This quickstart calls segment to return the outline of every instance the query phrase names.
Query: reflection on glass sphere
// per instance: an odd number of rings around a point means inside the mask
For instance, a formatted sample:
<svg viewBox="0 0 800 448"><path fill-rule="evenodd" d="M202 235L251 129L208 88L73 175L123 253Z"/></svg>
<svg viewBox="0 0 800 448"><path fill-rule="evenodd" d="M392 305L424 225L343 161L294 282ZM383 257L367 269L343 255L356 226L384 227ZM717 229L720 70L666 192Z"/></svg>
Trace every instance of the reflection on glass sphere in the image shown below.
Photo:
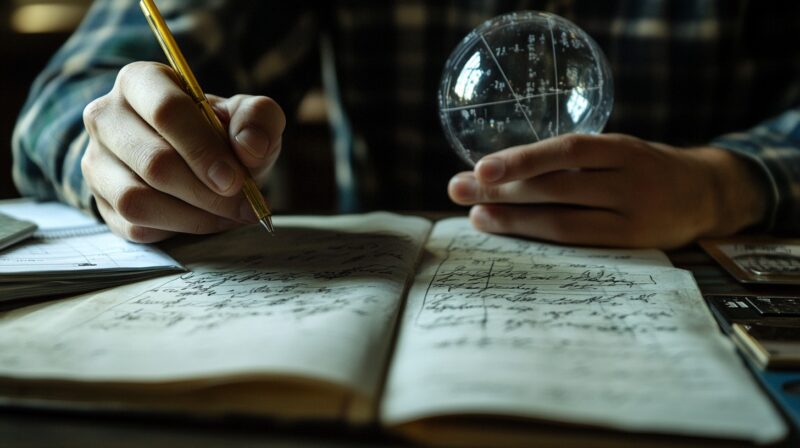
<svg viewBox="0 0 800 448"><path fill-rule="evenodd" d="M512 146L525 144L567 133L600 133L606 124L613 105L613 82L606 58L594 40L574 24L553 14L537 12L517 12L496 17L484 23L467 35L455 49L446 62L438 96L439 115L450 144L463 159L472 165L487 154Z"/></svg>

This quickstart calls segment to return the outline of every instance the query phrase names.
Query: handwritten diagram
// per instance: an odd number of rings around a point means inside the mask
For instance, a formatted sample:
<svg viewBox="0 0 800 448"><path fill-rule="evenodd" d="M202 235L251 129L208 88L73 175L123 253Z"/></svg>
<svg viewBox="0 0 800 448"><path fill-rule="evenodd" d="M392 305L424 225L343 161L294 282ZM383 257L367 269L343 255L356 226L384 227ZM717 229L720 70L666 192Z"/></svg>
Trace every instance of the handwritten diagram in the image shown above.
<svg viewBox="0 0 800 448"><path fill-rule="evenodd" d="M607 262L614 259L623 260L631 255L590 254L586 256L575 249L508 241L511 246L504 249L498 247L494 237L467 232L455 236L446 249L427 288L415 322L418 327L430 330L448 327L473 327L473 334L489 334L515 337L516 345L521 343L518 335L534 331L545 331L551 334L557 333L559 329L573 332L581 330L634 338L655 332L674 332L678 328L672 323L666 323L674 314L669 302L657 297L658 283L654 275L646 271L628 271ZM477 344L486 345L488 338L476 338ZM453 342L437 342L443 347Z"/></svg>

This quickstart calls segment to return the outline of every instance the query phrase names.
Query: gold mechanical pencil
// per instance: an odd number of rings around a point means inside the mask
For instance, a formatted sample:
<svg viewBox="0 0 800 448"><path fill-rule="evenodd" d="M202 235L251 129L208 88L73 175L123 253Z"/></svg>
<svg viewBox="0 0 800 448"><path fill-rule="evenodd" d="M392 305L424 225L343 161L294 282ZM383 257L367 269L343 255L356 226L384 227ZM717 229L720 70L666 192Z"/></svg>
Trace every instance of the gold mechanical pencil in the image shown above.
<svg viewBox="0 0 800 448"><path fill-rule="evenodd" d="M222 124L210 105L206 97L184 57L166 23L160 13L153 0L140 0L139 4L150 26L165 54L171 66L178 76L182 84L183 89L191 96L207 120L224 142L228 142L227 133ZM255 182L250 175L245 172L244 186L242 190L259 221L270 234L274 234L274 229L271 218L271 212L265 200Z"/></svg>

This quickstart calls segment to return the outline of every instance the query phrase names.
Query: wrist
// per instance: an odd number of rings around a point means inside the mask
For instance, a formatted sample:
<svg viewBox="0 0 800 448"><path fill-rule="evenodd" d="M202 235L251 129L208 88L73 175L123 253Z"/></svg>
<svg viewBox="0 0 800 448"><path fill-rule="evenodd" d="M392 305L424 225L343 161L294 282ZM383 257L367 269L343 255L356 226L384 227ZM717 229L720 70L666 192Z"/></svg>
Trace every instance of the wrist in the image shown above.
<svg viewBox="0 0 800 448"><path fill-rule="evenodd" d="M712 216L708 230L702 236L717 237L731 235L763 222L767 213L768 193L756 167L746 159L730 151L714 147L702 147L689 150L706 169L707 178L710 183L710 197Z"/></svg>

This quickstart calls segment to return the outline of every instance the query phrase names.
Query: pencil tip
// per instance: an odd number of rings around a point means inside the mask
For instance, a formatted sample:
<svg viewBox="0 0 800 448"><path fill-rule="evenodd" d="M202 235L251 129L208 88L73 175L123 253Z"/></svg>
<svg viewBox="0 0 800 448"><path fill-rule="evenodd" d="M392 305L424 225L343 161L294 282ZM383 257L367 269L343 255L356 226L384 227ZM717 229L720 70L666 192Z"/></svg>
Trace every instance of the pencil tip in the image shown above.
<svg viewBox="0 0 800 448"><path fill-rule="evenodd" d="M262 225L270 234L270 235L274 235L274 227L271 220L270 216L264 216L263 218L259 219L259 221Z"/></svg>

